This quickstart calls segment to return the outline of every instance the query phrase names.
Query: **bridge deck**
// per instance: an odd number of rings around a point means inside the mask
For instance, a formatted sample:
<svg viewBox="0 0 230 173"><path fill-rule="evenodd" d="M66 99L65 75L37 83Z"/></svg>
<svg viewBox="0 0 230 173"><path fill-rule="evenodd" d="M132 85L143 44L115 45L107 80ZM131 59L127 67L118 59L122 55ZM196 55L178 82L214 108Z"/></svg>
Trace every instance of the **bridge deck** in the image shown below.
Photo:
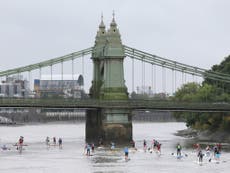
<svg viewBox="0 0 230 173"><path fill-rule="evenodd" d="M25 108L29 108L33 107L38 108L81 108L86 109L109 108L120 108L136 110L139 109L152 109L156 110L175 111L192 111L215 112L230 112L230 103L220 102L222 103L202 102L178 102L170 100L116 100L110 101L112 100L102 100L84 99L78 100L80 99L0 99L0 107L10 108L11 107L18 108L20 107Z"/></svg>

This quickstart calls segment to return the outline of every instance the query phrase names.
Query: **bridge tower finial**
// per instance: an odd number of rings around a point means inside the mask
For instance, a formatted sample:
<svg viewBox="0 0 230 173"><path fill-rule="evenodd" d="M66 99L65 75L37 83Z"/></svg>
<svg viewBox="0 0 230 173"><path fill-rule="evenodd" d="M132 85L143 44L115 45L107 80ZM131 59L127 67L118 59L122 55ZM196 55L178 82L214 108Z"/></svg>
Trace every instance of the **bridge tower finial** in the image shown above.
<svg viewBox="0 0 230 173"><path fill-rule="evenodd" d="M112 14L113 16L113 21L115 17L115 14L114 9Z"/></svg>
<svg viewBox="0 0 230 173"><path fill-rule="evenodd" d="M101 22L99 26L99 28L105 28L105 26L103 20L103 13L101 13Z"/></svg>
<svg viewBox="0 0 230 173"><path fill-rule="evenodd" d="M101 14L101 22L103 22L103 11Z"/></svg>
<svg viewBox="0 0 230 173"><path fill-rule="evenodd" d="M116 26L115 17L115 13L113 9L112 17L113 16L111 24L111 26Z"/></svg>

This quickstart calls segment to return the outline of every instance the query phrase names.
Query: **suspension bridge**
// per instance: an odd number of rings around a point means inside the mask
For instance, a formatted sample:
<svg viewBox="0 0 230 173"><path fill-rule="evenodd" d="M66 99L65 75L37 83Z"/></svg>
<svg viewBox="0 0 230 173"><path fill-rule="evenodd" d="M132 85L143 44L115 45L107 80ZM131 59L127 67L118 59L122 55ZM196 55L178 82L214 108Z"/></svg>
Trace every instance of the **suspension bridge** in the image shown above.
<svg viewBox="0 0 230 173"><path fill-rule="evenodd" d="M149 53L122 44L119 31L113 15L113 18L110 27L107 31L102 18L96 37L95 45L86 49L41 62L0 72L0 78L6 78L12 75L17 75L27 73L29 74L33 71L39 70L39 78L41 78L43 68L50 67L50 75L52 81L53 70L53 66L61 63L61 71L62 81L64 72L63 67L64 62L72 62L72 76L74 76L74 61L81 58L83 63L86 57L90 55L93 62L93 77L92 84L88 92L90 97L87 99L54 99L56 100L41 98L0 98L0 107L4 108L11 107L24 107L47 108L83 108L87 110L86 117L86 140L90 141L94 141L102 138L107 141L114 139L124 141L130 141L132 138L132 118L131 114L132 110L143 109L150 109L172 111L195 111L218 112L226 112L230 111L230 107L228 103L223 103L199 102L193 103L177 102L170 100L156 100L152 99L148 100L141 99L137 100L130 99L124 77L124 58L130 58L131 74L131 88L132 92L135 90L136 74L140 72L134 67L136 61L141 62L141 86L145 85L145 63L151 67L150 77L151 75L151 86L156 92L157 79L160 75L156 75L156 67L162 68L162 91L166 94L166 80L171 79L172 95L178 87L177 73L181 73L182 84L186 82L186 75L190 75L193 81L197 78L204 78L212 80L216 82L221 82L230 83L230 75L212 71L178 62ZM171 72L171 76L166 78L166 69ZM84 76L84 66L82 62L82 66Z"/></svg>

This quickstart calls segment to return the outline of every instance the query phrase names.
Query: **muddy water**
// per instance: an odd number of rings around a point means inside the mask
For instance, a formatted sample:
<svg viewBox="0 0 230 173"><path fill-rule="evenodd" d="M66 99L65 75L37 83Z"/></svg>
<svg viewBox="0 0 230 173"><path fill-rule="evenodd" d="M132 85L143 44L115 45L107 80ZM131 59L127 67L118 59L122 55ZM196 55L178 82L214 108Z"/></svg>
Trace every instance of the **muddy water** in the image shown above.
<svg viewBox="0 0 230 173"><path fill-rule="evenodd" d="M101 148L96 148L95 152L90 156L85 156L84 151L84 132L85 125L81 123L79 124L56 124L34 125L15 127L0 127L0 144L6 144L11 150L0 152L0 173L49 173L53 172L58 173L75 173L80 172L111 173L116 172L120 173L131 172L137 173L152 172L184 172L188 173L201 172L229 172L230 166L230 153L223 151L219 163L213 162L208 162L208 159L204 157L203 165L197 164L196 154L189 148L184 148L186 139L173 135L176 131L186 128L184 123L133 123L133 131L134 139L136 142L137 151L135 151L130 149L129 157L130 159L127 163L124 159L123 147L117 148L112 152L109 147ZM158 140L162 145L162 155L155 154L157 153L144 152L142 148L143 139L147 139L147 145L150 146L153 138ZM62 137L63 141L63 148L61 149L57 146L46 147L45 140L46 136L53 137ZM25 137L25 142L27 145L20 155L13 145L21 135ZM183 147L183 153L187 155L178 160L173 154L175 151L175 146L179 141Z"/></svg>

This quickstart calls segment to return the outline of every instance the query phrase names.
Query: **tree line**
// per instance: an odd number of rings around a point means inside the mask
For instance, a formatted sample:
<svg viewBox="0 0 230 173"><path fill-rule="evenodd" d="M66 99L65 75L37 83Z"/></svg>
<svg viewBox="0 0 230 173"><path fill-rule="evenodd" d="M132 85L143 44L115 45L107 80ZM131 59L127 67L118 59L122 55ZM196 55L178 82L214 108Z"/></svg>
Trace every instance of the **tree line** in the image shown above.
<svg viewBox="0 0 230 173"><path fill-rule="evenodd" d="M159 93L152 95L146 93L142 93L138 94L136 92L132 92L130 96L131 99L135 99L162 100L169 100L181 102L208 102L216 104L230 104L230 83L223 82L217 81L207 78L204 75L204 80L201 84L193 82L184 84L177 90L173 96L170 96L164 93ZM214 113L206 112L208 113L200 112L178 112L173 114L177 119L184 120L187 126L199 130L203 130L216 131L220 130L229 131L230 129L230 113ZM226 74L230 74L230 55L224 59L220 64L213 65L209 72L217 72Z"/></svg>
<svg viewBox="0 0 230 173"><path fill-rule="evenodd" d="M175 92L175 95L171 98L176 101L191 102L211 102L217 104L230 104L230 84L223 82L218 82L207 78L206 77L202 83L203 84L199 84L194 82L185 84ZM174 113L174 116L181 119L182 117L186 121L186 125L195 129L200 130L206 130L215 131L219 130L230 131L230 113L213 113L195 112L191 113L187 112L185 113ZM224 59L219 65L213 65L210 71L223 73L230 74L230 55Z"/></svg>

